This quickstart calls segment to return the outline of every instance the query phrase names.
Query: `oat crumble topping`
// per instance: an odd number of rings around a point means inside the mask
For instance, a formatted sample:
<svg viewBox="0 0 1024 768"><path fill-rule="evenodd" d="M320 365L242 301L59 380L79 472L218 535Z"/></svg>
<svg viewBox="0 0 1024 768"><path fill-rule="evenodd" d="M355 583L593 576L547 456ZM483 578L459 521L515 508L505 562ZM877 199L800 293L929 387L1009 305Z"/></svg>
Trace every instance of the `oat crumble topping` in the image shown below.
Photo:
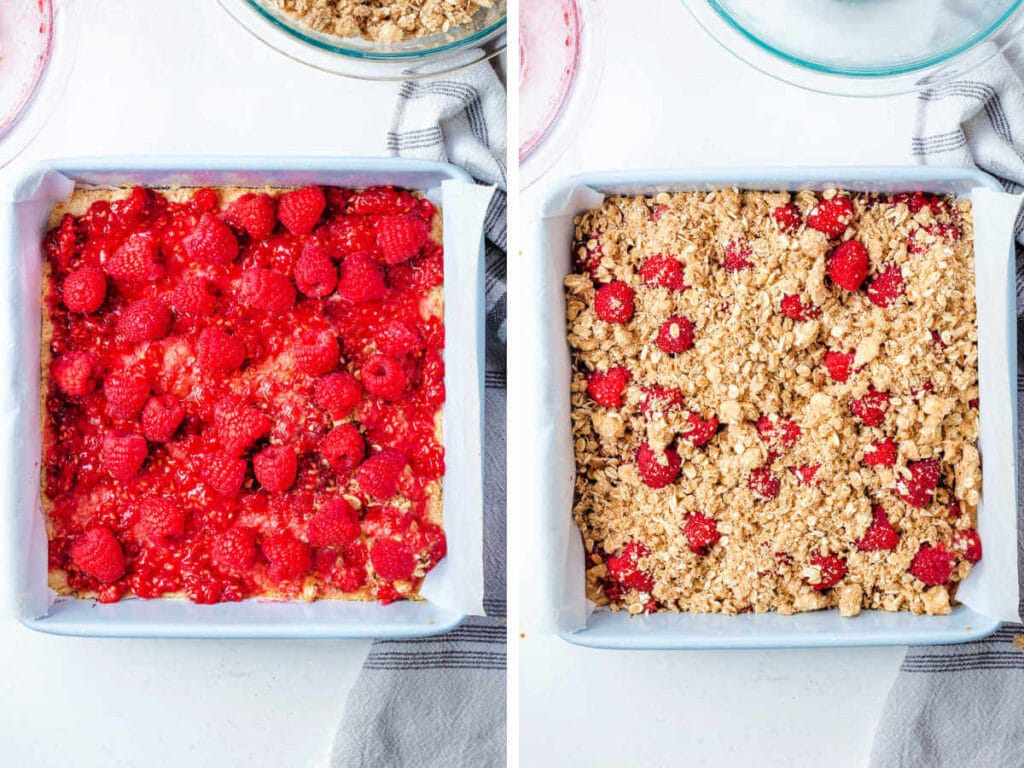
<svg viewBox="0 0 1024 768"><path fill-rule="evenodd" d="M850 617L867 608L943 615L982 550L975 528L981 485L977 411L978 383L972 216L969 202L914 193L888 196L840 191L785 193L722 191L613 198L576 218L574 246L578 270L565 278L569 342L573 352L572 415L577 471L574 517L587 548L587 596L598 604L635 613L663 610L731 613L777 611L784 614L834 607Z"/></svg>
<svg viewBox="0 0 1024 768"><path fill-rule="evenodd" d="M493 7L493 0L276 0L277 6L315 31L340 37L359 37L376 42L391 43L422 37L446 31L452 27L469 23L476 10Z"/></svg>

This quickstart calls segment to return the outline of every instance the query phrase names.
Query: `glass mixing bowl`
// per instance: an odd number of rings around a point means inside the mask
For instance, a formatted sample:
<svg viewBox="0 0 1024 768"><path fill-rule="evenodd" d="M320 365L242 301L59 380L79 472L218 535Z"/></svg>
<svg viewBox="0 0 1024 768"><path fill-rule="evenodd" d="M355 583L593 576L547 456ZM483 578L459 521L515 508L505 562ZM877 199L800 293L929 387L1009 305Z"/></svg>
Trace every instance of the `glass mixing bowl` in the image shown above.
<svg viewBox="0 0 1024 768"><path fill-rule="evenodd" d="M343 38L314 31L279 8L275 0L219 0L222 7L246 29L269 46L298 61L322 70L361 79L391 81L425 78L444 74L496 56L505 50L506 0L495 0L493 7L480 9L474 14L472 23L452 28L448 31L406 41L383 43L356 38Z"/></svg>
<svg viewBox="0 0 1024 768"><path fill-rule="evenodd" d="M827 93L863 96L893 94L930 87L956 79L998 53L1024 29L1023 0L777 0L681 0L697 20L723 47L764 73L806 88Z"/></svg>

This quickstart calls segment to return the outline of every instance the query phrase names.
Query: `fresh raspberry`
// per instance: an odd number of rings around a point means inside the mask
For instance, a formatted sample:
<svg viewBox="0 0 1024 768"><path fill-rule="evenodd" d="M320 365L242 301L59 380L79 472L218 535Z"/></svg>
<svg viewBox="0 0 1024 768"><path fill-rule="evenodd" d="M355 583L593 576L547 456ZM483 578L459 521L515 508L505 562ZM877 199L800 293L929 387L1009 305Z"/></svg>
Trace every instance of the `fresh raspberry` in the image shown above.
<svg viewBox="0 0 1024 768"><path fill-rule="evenodd" d="M224 452L231 456L238 456L248 449L252 444L269 432L272 424L268 416L256 408L249 406L239 397L229 395L220 399L214 406L213 421L218 443Z"/></svg>
<svg viewBox="0 0 1024 768"><path fill-rule="evenodd" d="M663 488L673 483L680 473L681 461L679 454L670 447L660 454L653 449L648 443L642 443L637 452L637 465L641 478L647 486L657 489Z"/></svg>
<svg viewBox="0 0 1024 768"><path fill-rule="evenodd" d="M118 320L118 335L125 341L136 343L159 340L165 337L170 329L172 319L170 310L167 305L157 299L143 298L134 301L124 308Z"/></svg>
<svg viewBox="0 0 1024 768"><path fill-rule="evenodd" d="M349 502L344 499L334 499L325 504L309 521L307 529L307 540L312 546L321 547L334 547L341 548L356 540L360 534L360 523L358 514Z"/></svg>
<svg viewBox="0 0 1024 768"><path fill-rule="evenodd" d="M240 283L239 296L240 302L244 305L268 312L278 313L289 309L296 303L296 288L287 277L274 269L254 267L243 270Z"/></svg>
<svg viewBox="0 0 1024 768"><path fill-rule="evenodd" d="M837 238L843 234L853 217L853 206L849 198L835 197L827 200L823 200L810 211L807 218L807 226L822 232L831 238Z"/></svg>
<svg viewBox="0 0 1024 768"><path fill-rule="evenodd" d="M683 527L683 532L687 540L689 548L695 553L701 555L706 554L708 549L716 543L720 537L717 527L717 523L714 519L699 512L694 512L686 520Z"/></svg>
<svg viewBox="0 0 1024 768"><path fill-rule="evenodd" d="M294 274L297 287L304 294L313 298L322 298L334 291L338 278L338 273L331 256L331 249L311 243L306 245L295 265Z"/></svg>
<svg viewBox="0 0 1024 768"><path fill-rule="evenodd" d="M225 212L224 217L226 221L255 240L261 240L267 238L273 231L276 224L276 216L273 200L265 193L255 194L246 192L232 203Z"/></svg>
<svg viewBox="0 0 1024 768"><path fill-rule="evenodd" d="M271 492L281 492L287 490L294 482L297 470L297 458L293 449L287 446L269 446L255 455L253 459L253 469L257 480L264 489Z"/></svg>
<svg viewBox="0 0 1024 768"><path fill-rule="evenodd" d="M611 323L626 323L632 318L634 311L633 301L635 292L623 281L614 281L603 286L596 291L594 302L595 312L601 320Z"/></svg>
<svg viewBox="0 0 1024 768"><path fill-rule="evenodd" d="M59 225L48 232L44 239L43 245L46 256L60 269L66 270L76 251L78 236L76 232L76 219L74 215L67 213L62 217Z"/></svg>
<svg viewBox="0 0 1024 768"><path fill-rule="evenodd" d="M144 187L134 186L128 197L117 200L111 203L111 211L124 223L134 227L139 226L147 216L152 203L153 193Z"/></svg>
<svg viewBox="0 0 1024 768"><path fill-rule="evenodd" d="M879 466L888 467L894 466L897 458L898 450L897 445L892 438L884 438L884 439L873 442L865 453L862 461L867 465L875 467Z"/></svg>
<svg viewBox="0 0 1024 768"><path fill-rule="evenodd" d="M683 402L682 392L678 389L655 385L644 389L644 399L640 406L642 412L646 415L653 413L666 413L681 406Z"/></svg>
<svg viewBox="0 0 1024 768"><path fill-rule="evenodd" d="M105 379L103 389L107 405L108 412L113 416L124 419L131 419L138 415L146 403L150 393L150 385L146 378L139 374L128 371L116 371L110 373Z"/></svg>
<svg viewBox="0 0 1024 768"><path fill-rule="evenodd" d="M622 404L622 397L627 384L631 378L630 372L625 367L613 367L605 371L593 371L589 376L587 384L587 392L596 403L606 408L619 408Z"/></svg>
<svg viewBox="0 0 1024 768"><path fill-rule="evenodd" d="M806 582L817 591L822 591L833 586L839 582L847 572L847 564L837 555L830 553L825 555L817 554L811 557L810 564L819 569L820 577L816 582Z"/></svg>
<svg viewBox="0 0 1024 768"><path fill-rule="evenodd" d="M445 534L441 527L421 521L418 525L418 532L409 543L418 552L424 556L425 561L424 565L425 571L429 571L447 555L447 543Z"/></svg>
<svg viewBox="0 0 1024 768"><path fill-rule="evenodd" d="M261 549L269 564L268 575L273 581L294 581L306 575L312 567L312 560L309 545L289 533L280 533L268 537L262 542Z"/></svg>
<svg viewBox="0 0 1024 768"><path fill-rule="evenodd" d="M958 530L953 533L951 542L951 546L953 550L961 553L964 558L969 562L974 563L978 562L982 557L982 545L979 534L976 530Z"/></svg>
<svg viewBox="0 0 1024 768"><path fill-rule="evenodd" d="M333 429L320 440L318 449L320 454L326 459L337 472L347 472L356 468L364 458L366 449L364 439L354 422L346 422Z"/></svg>
<svg viewBox="0 0 1024 768"><path fill-rule="evenodd" d="M686 289L682 267L679 261L674 257L657 254L648 258L639 270L639 274L646 285L654 287L661 287L676 291L682 291Z"/></svg>
<svg viewBox="0 0 1024 768"><path fill-rule="evenodd" d="M241 367L245 360L246 351L242 342L220 327L208 327L201 330L196 346L196 358L200 368L205 372L214 373L229 373Z"/></svg>
<svg viewBox="0 0 1024 768"><path fill-rule="evenodd" d="M841 244L834 249L828 258L827 272L833 283L850 292L857 291L867 276L869 265L867 250L863 244L855 240L851 240Z"/></svg>
<svg viewBox="0 0 1024 768"><path fill-rule="evenodd" d="M204 213L191 233L182 240L182 247L194 263L220 265L229 263L238 255L239 247L237 239L231 228L212 213Z"/></svg>
<svg viewBox="0 0 1024 768"><path fill-rule="evenodd" d="M93 527L77 537L70 549L70 558L79 570L103 583L111 583L119 580L125 574L125 559L122 546L112 531L105 527Z"/></svg>
<svg viewBox="0 0 1024 768"><path fill-rule="evenodd" d="M378 186L367 188L358 192L352 199L350 203L350 208L353 213L362 214L375 214L388 215L402 213L408 213L417 208L419 201L408 191L396 189L392 186Z"/></svg>
<svg viewBox="0 0 1024 768"><path fill-rule="evenodd" d="M160 279L164 274L164 267L158 262L159 245L155 236L149 232L139 232L133 234L112 253L103 266L104 271L113 279L128 282L150 282Z"/></svg>
<svg viewBox="0 0 1024 768"><path fill-rule="evenodd" d="M852 370L853 364L855 357L855 352L842 353L840 352L830 351L825 354L824 363L831 377L837 382L843 383L847 381Z"/></svg>
<svg viewBox="0 0 1024 768"><path fill-rule="evenodd" d="M798 321L805 321L817 318L820 314L820 310L812 304L803 302L798 294L790 294L783 297L780 305L781 313L786 317Z"/></svg>
<svg viewBox="0 0 1024 768"><path fill-rule="evenodd" d="M396 357L415 353L422 349L423 343L420 335L415 328L411 328L400 320L388 320L375 334L375 340L377 348L382 353Z"/></svg>
<svg viewBox="0 0 1024 768"><path fill-rule="evenodd" d="M606 557L606 565L611 578L618 584L628 589L632 589L641 592L651 592L654 587L654 580L651 574L641 568L639 561L649 556L650 552L644 544L634 540L627 543L618 555Z"/></svg>
<svg viewBox="0 0 1024 768"><path fill-rule="evenodd" d="M341 265L340 274L338 281L338 294L343 298L353 303L362 303L381 300L387 291L383 273L379 264L369 255L365 253L355 253L346 257Z"/></svg>
<svg viewBox="0 0 1024 768"><path fill-rule="evenodd" d="M387 581L403 581L411 578L415 569L416 561L414 552L407 544L390 539L383 539L375 542L370 550L370 561L378 577Z"/></svg>
<svg viewBox="0 0 1024 768"><path fill-rule="evenodd" d="M100 458L102 464L113 477L119 480L126 481L135 476L146 460L148 452L148 448L145 438L140 435L132 433L121 434L110 432L104 438Z"/></svg>
<svg viewBox="0 0 1024 768"><path fill-rule="evenodd" d="M753 267L752 261L753 253L749 243L743 240L731 240L726 247L726 252L722 262L723 267L728 271L739 271L744 269Z"/></svg>
<svg viewBox="0 0 1024 768"><path fill-rule="evenodd" d="M697 413L689 413L686 419L692 428L680 435L696 447L701 447L707 444L714 437L719 427L719 420L714 416L704 421Z"/></svg>
<svg viewBox="0 0 1024 768"><path fill-rule="evenodd" d="M86 266L73 271L67 275L63 282L62 289L62 300L67 309L72 312L88 314L94 312L100 308L105 300L107 287L105 274L99 268Z"/></svg>
<svg viewBox="0 0 1024 768"><path fill-rule="evenodd" d="M954 242L960 240L960 231L955 225L935 224L912 231L907 238L907 248L909 253L916 255L927 252L933 244L943 242Z"/></svg>
<svg viewBox="0 0 1024 768"><path fill-rule="evenodd" d="M934 546L923 545L915 555L909 568L909 572L921 581L928 585L938 585L945 584L951 576L954 564L954 555L947 550L942 544Z"/></svg>
<svg viewBox="0 0 1024 768"><path fill-rule="evenodd" d="M768 467L762 467L752 470L748 478L748 487L759 499L767 501L776 497L780 490L781 484L778 478L773 475Z"/></svg>
<svg viewBox="0 0 1024 768"><path fill-rule="evenodd" d="M345 216L336 219L329 224L328 229L330 239L342 256L346 257L356 253L372 253L376 247L376 240L373 229L368 220L361 216Z"/></svg>
<svg viewBox="0 0 1024 768"><path fill-rule="evenodd" d="M82 396L94 391L101 373L99 365L93 356L87 352L74 350L66 353L54 361L51 366L54 379L61 391L70 396Z"/></svg>
<svg viewBox="0 0 1024 768"><path fill-rule="evenodd" d="M331 372L337 368L340 357L340 350L337 338L332 332L305 333L294 351L295 362L299 370L310 376L318 376Z"/></svg>
<svg viewBox="0 0 1024 768"><path fill-rule="evenodd" d="M385 262L392 265L405 262L418 254L426 242L429 234L429 225L417 216L411 215L382 216L376 223L376 240L377 246Z"/></svg>
<svg viewBox="0 0 1024 768"><path fill-rule="evenodd" d="M777 207L773 210L772 214L781 232L790 232L796 230L800 225L802 220L799 210L791 203Z"/></svg>
<svg viewBox="0 0 1024 768"><path fill-rule="evenodd" d="M390 505L375 505L367 508L362 521L362 531L368 538L377 538L396 537L409 540L410 534L415 518L410 514Z"/></svg>
<svg viewBox="0 0 1024 768"><path fill-rule="evenodd" d="M200 469L206 483L218 494L229 499L237 498L244 482L247 466L243 459L220 453L214 453L201 457Z"/></svg>
<svg viewBox="0 0 1024 768"><path fill-rule="evenodd" d="M869 300L875 305L883 308L891 306L904 294L905 289L901 270L898 265L893 264L886 267L875 276L868 286L867 293Z"/></svg>
<svg viewBox="0 0 1024 768"><path fill-rule="evenodd" d="M816 475L821 465L816 464L810 465L793 466L789 467L790 472L795 476L800 484L809 486L814 484Z"/></svg>
<svg viewBox="0 0 1024 768"><path fill-rule="evenodd" d="M755 425L760 439L774 451L783 452L791 450L796 444L802 434L801 428L794 421L779 417L773 419L766 415L760 417Z"/></svg>
<svg viewBox="0 0 1024 768"><path fill-rule="evenodd" d="M179 538L184 534L186 521L186 510L165 498L151 497L142 501L139 510L139 519L142 530L148 539L153 543L163 545L170 540Z"/></svg>
<svg viewBox="0 0 1024 768"><path fill-rule="evenodd" d="M362 383L367 393L385 400L396 400L401 397L405 390L407 382L406 375L401 363L394 358L379 353L368 358L359 369Z"/></svg>
<svg viewBox="0 0 1024 768"><path fill-rule="evenodd" d="M215 310L217 302L216 297L209 291L209 282L204 278L199 277L185 279L175 287L172 296L172 307L180 314L190 315L199 317L211 315Z"/></svg>
<svg viewBox="0 0 1024 768"><path fill-rule="evenodd" d="M669 208L666 204L657 204L651 211L649 215L648 220L653 223L660 221L664 214L668 212Z"/></svg>
<svg viewBox="0 0 1024 768"><path fill-rule="evenodd" d="M212 561L221 571L233 575L241 575L246 573L254 566L257 556L255 531L249 527L235 526L215 534L210 545L210 552Z"/></svg>
<svg viewBox="0 0 1024 768"><path fill-rule="evenodd" d="M209 212L215 210L219 204L219 200L218 193L213 189L207 187L203 187L196 190L192 198L192 203L196 211L201 212Z"/></svg>
<svg viewBox="0 0 1024 768"><path fill-rule="evenodd" d="M866 426L871 427L879 426L884 421L890 400L888 393L873 390L869 390L862 398L852 401L850 407L852 412L859 417Z"/></svg>
<svg viewBox="0 0 1024 768"><path fill-rule="evenodd" d="M945 205L940 197L926 194L920 191L910 193L900 193L893 195L892 201L894 205L902 203L906 204L912 214L918 213L925 207L929 207L934 214L939 214L945 211Z"/></svg>
<svg viewBox="0 0 1024 768"><path fill-rule="evenodd" d="M324 376L317 380L314 389L314 398L317 404L327 412L333 420L339 421L351 413L361 399L363 392L362 387L358 379L349 372L336 372Z"/></svg>
<svg viewBox="0 0 1024 768"><path fill-rule="evenodd" d="M282 224L293 234L298 235L308 234L315 228L326 206L326 199L322 188L315 186L309 186L284 193L279 199L277 215Z"/></svg>
<svg viewBox="0 0 1024 768"><path fill-rule="evenodd" d="M892 550L898 545L900 537L891 524L883 507L876 505L872 507L873 520L860 540L857 541L857 547L859 551L873 551Z"/></svg>
<svg viewBox="0 0 1024 768"><path fill-rule="evenodd" d="M170 395L158 397L151 397L146 403L142 411L141 421L143 433L148 441L155 442L166 442L171 440L184 418L185 414L184 408L180 405L176 398Z"/></svg>
<svg viewBox="0 0 1024 768"><path fill-rule="evenodd" d="M365 460L356 471L356 480L361 490L376 501L383 502L393 497L397 491L400 478L405 466L405 458L398 451L383 447L379 452Z"/></svg>
<svg viewBox="0 0 1024 768"><path fill-rule="evenodd" d="M941 475L941 467L939 461L935 459L926 459L908 463L907 468L910 477L900 477L896 489L899 496L906 502L916 508L923 508L932 502L935 490Z"/></svg>
<svg viewBox="0 0 1024 768"><path fill-rule="evenodd" d="M677 354L690 349L693 344L694 336L693 324L687 317L673 316L665 320L660 327L656 340L656 344L661 351L667 354Z"/></svg>

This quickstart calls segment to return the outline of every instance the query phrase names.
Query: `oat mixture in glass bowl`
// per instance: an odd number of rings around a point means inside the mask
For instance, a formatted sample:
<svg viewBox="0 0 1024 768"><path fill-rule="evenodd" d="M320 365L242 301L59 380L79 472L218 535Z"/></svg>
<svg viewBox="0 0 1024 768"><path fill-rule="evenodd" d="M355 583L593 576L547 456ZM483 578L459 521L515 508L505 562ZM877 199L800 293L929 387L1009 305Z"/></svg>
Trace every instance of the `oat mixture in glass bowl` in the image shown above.
<svg viewBox="0 0 1024 768"><path fill-rule="evenodd" d="M492 58L505 51L506 0L458 0L452 2L433 0L374 0L367 2L312 0L218 0L231 16L250 32L277 51L303 63L328 72L369 80L406 80L437 76Z"/></svg>

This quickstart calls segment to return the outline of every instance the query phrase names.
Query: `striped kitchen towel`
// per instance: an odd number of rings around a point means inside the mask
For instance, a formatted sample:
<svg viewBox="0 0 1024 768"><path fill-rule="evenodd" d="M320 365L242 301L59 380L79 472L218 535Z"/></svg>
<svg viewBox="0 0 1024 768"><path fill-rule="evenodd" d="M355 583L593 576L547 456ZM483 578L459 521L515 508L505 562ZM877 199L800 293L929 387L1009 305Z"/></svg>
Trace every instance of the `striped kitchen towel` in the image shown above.
<svg viewBox="0 0 1024 768"><path fill-rule="evenodd" d="M1024 765L1024 626L1007 624L992 636L976 642L956 645L910 648L886 703L872 749L870 765L874 768L977 768L1017 768ZM912 151L920 163L950 166L976 166L998 178L1008 193L1024 191L1024 66L1018 66L1019 51L1009 51L963 79L920 92ZM1024 218L1019 214L1015 229L1018 242L1016 267L1018 329L1024 316ZM1018 407L1024 415L1024 378L1018 376ZM1024 489L1018 486L1018 499L1024 499ZM1018 422L1018 443L1023 438Z"/></svg>
<svg viewBox="0 0 1024 768"><path fill-rule="evenodd" d="M506 106L504 87L492 66L486 61L445 77L402 83L386 147L391 155L446 161L465 169L480 183L497 186L486 220L486 325L484 519L485 617L474 617L445 636L374 643L348 701L333 747L331 766L338 768L454 768L458 766L489 768L505 765L506 629L505 533L506 231Z"/></svg>

